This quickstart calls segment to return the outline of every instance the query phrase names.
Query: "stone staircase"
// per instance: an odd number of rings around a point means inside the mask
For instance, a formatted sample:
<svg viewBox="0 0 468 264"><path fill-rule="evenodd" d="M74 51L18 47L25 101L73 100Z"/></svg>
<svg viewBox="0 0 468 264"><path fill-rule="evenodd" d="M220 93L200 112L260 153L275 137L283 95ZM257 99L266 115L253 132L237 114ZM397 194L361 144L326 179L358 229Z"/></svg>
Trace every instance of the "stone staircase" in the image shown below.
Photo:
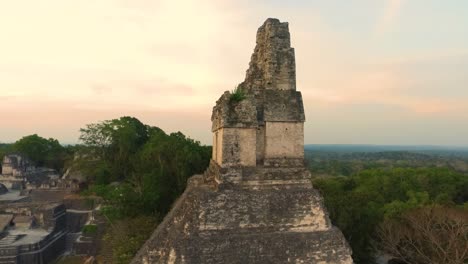
<svg viewBox="0 0 468 264"><path fill-rule="evenodd" d="M22 237L18 235L12 235L10 234L0 240L0 246L1 250L0 255L0 264L17 264L16 249L14 246L10 247L9 246Z"/></svg>
<svg viewBox="0 0 468 264"><path fill-rule="evenodd" d="M305 167L276 168L259 166L255 168L244 168L242 172L242 176L241 180L238 185L245 189L253 188L256 189L261 189L278 188L285 187L291 185L311 186L310 183L311 176L309 171Z"/></svg>
<svg viewBox="0 0 468 264"><path fill-rule="evenodd" d="M17 264L17 260L16 256L0 256L0 264Z"/></svg>
<svg viewBox="0 0 468 264"><path fill-rule="evenodd" d="M4 248L3 247L11 245L13 243L22 237L21 235L16 235L8 234L7 236L0 240L0 247Z"/></svg>

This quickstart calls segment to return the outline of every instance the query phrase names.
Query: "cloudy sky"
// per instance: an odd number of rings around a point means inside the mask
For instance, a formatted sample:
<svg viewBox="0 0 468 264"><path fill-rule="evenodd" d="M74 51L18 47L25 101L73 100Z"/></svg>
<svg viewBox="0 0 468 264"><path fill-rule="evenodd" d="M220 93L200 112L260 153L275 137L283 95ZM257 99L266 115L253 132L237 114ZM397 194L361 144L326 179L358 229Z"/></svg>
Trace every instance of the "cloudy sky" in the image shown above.
<svg viewBox="0 0 468 264"><path fill-rule="evenodd" d="M254 45L256 31L266 18L273 17L289 22L293 45L296 49L297 87L303 94L306 111L306 143L359 144L409 144L468 145L468 0L357 0L351 1L287 0L228 1L213 0L0 0L0 142L12 142L26 135L36 133L44 137L54 137L65 143L76 143L80 128L86 124L127 115L135 116L145 123L158 126L168 132L180 131L201 142L211 144L210 124L211 108L221 94L243 80Z"/></svg>

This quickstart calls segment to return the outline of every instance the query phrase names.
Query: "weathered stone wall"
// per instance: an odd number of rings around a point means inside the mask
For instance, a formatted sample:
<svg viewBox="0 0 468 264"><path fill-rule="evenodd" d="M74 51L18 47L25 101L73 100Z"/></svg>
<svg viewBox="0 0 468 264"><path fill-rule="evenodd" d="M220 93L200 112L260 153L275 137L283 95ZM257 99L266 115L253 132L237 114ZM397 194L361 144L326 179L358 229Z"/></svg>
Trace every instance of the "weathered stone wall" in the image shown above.
<svg viewBox="0 0 468 264"><path fill-rule="evenodd" d="M303 122L266 122L266 130L265 153L265 159L280 159L295 158L304 159L304 140L303 136L304 132Z"/></svg>
<svg viewBox="0 0 468 264"><path fill-rule="evenodd" d="M43 219L39 221L44 225L42 229L50 230L49 234L45 236L42 240L36 243L26 243L12 246L12 245L0 243L0 264L14 263L23 264L34 264L51 263L65 250L66 228L66 215L65 206L61 204L52 204L28 209L40 218ZM8 235L5 239L11 239Z"/></svg>
<svg viewBox="0 0 468 264"><path fill-rule="evenodd" d="M257 165L262 165L264 161L265 157L265 126L263 125L257 127L256 136L256 159Z"/></svg>
<svg viewBox="0 0 468 264"><path fill-rule="evenodd" d="M69 180L62 180L54 169L33 166L33 163L28 159L18 154L9 154L4 157L2 165L2 174L0 174L0 182L10 189L17 189L21 190L26 189L34 189L43 188L47 189L52 188L73 188L74 183Z"/></svg>
<svg viewBox="0 0 468 264"><path fill-rule="evenodd" d="M24 180L21 178L19 178L11 176L4 176L6 175L2 176L0 182L7 188L11 190L21 190L23 187Z"/></svg>
<svg viewBox="0 0 468 264"><path fill-rule="evenodd" d="M223 157L223 129L221 128L214 132L215 137L215 141L213 147L213 148L216 152L214 157L213 155L214 160L219 164L221 165L223 162L222 163Z"/></svg>
<svg viewBox="0 0 468 264"><path fill-rule="evenodd" d="M13 175L13 172L14 168L12 166L8 165L3 165L2 168L2 174L7 175Z"/></svg>
<svg viewBox="0 0 468 264"><path fill-rule="evenodd" d="M226 91L217 101L215 106L213 109L211 120L212 120L212 130L213 132L220 128L225 127L234 127L243 128L256 127L258 123L257 116L257 110L255 104L254 98L252 94L246 94L246 98L240 101L231 100L231 96L230 92Z"/></svg>
<svg viewBox="0 0 468 264"><path fill-rule="evenodd" d="M171 249L174 243L180 243L181 240L188 237L191 233L193 226L190 222L193 221L197 221L196 214L196 209L199 205L200 200L197 196L200 194L200 190L195 190L201 183L203 181L201 176L192 176L187 186L186 190L176 202L170 212L168 213L152 235L146 242L134 258L131 263L145 264L156 263L175 263L175 261L171 260L171 254L174 254ZM189 260L186 263L196 263Z"/></svg>
<svg viewBox="0 0 468 264"><path fill-rule="evenodd" d="M303 129L295 125L287 125L291 131L282 136L276 131L269 131L269 129L277 129L279 125L264 125L269 122L288 122L296 124L305 121L304 110L301 93L296 90L294 51L291 47L288 23L282 23L276 19L268 19L259 29L257 33L257 43L247 71L245 81L239 85L239 89L244 93L245 99L238 101L231 99L231 93L225 92L217 101L212 114L212 129L214 133L213 146L213 159L222 166L251 166L255 165L280 166L290 166L292 162L285 162L284 158L295 159L301 159L303 155L303 139ZM250 132L245 132L245 129L256 129L255 141L251 137ZM296 160L292 165L301 165L300 161ZM294 136L287 141L284 136ZM276 139L281 141L275 143ZM255 147L251 147L252 143Z"/></svg>
<svg viewBox="0 0 468 264"><path fill-rule="evenodd" d="M311 185L285 184L265 186L264 188L231 188L216 190L207 187L199 175L191 178L187 189L161 224L135 257L132 263L258 263L333 263L348 264L352 263L349 249L340 231L333 227L324 209L322 200L316 191L312 189Z"/></svg>
<svg viewBox="0 0 468 264"><path fill-rule="evenodd" d="M271 188L254 190L248 188L244 189L226 189L219 193L211 192L209 197L203 198L210 201L198 210L200 224L197 228L199 232L223 230L228 233L230 229L233 233L268 232L303 232L321 231L329 229L331 226L322 209L322 202L316 192L308 186L304 188L295 188L291 190L286 190L282 188L275 189Z"/></svg>
<svg viewBox="0 0 468 264"><path fill-rule="evenodd" d="M243 166L256 166L256 129L254 128L246 128L244 129L238 129L237 133L239 134L239 141L237 142L241 142L240 147L239 156L240 154L240 165Z"/></svg>
<svg viewBox="0 0 468 264"><path fill-rule="evenodd" d="M218 135L217 131L214 131L212 134L213 139L212 140L212 154L211 156L214 161L218 162L217 151L218 151L217 147L218 149Z"/></svg>
<svg viewBox="0 0 468 264"><path fill-rule="evenodd" d="M48 243L41 243L43 244L38 243L37 247L34 247L30 249L24 249L25 252L17 256L17 264L35 264L52 263L56 260L59 255L63 253L65 249L66 233L64 232L60 232L51 237Z"/></svg>
<svg viewBox="0 0 468 264"><path fill-rule="evenodd" d="M16 166L17 168L18 164L18 157L15 156L17 155L5 155L2 162L2 174L7 175L13 175L13 172Z"/></svg>
<svg viewBox="0 0 468 264"><path fill-rule="evenodd" d="M267 19L263 25L257 30L257 43L249 65L244 83L249 89L267 89L292 90L296 90L296 82L295 59L294 50L291 46L289 28L286 22L282 23L277 19Z"/></svg>
<svg viewBox="0 0 468 264"><path fill-rule="evenodd" d="M9 154L4 156L2 163L2 174L7 175L18 176L22 176L27 170L31 169L32 165L30 161L28 159L24 158L19 154Z"/></svg>
<svg viewBox="0 0 468 264"><path fill-rule="evenodd" d="M220 131L221 137L219 137L220 141L218 144L222 145L222 150L219 164L222 166L238 165L243 166L256 166L256 128L221 128Z"/></svg>
<svg viewBox="0 0 468 264"><path fill-rule="evenodd" d="M213 110L212 118L213 124L212 128L213 134L213 159L219 164L223 166L255 166L256 162L255 152L256 130L257 125L256 110L253 100L253 97L249 97L239 102L230 100L230 93L228 92L221 96Z"/></svg>
<svg viewBox="0 0 468 264"><path fill-rule="evenodd" d="M287 91L265 90L264 93L264 110L263 117L264 121L289 122L304 122L305 120L304 109L303 105L302 96L299 91L293 91L289 90Z"/></svg>

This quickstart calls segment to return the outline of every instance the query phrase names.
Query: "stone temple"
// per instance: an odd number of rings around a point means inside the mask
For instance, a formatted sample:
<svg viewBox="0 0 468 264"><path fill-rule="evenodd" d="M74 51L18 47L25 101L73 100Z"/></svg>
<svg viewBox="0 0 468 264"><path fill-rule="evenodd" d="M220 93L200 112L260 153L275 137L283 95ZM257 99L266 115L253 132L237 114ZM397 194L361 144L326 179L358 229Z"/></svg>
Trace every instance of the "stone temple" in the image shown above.
<svg viewBox="0 0 468 264"><path fill-rule="evenodd" d="M312 186L310 172L304 167L304 110L301 93L296 90L295 54L291 45L288 24L275 19L267 19L257 32L256 46L244 81L238 85L237 92L225 92L216 103L212 115L213 151L211 163L204 175L196 175L190 179L186 190L131 263L353 263L350 249L340 230L332 225L325 210L321 196Z"/></svg>

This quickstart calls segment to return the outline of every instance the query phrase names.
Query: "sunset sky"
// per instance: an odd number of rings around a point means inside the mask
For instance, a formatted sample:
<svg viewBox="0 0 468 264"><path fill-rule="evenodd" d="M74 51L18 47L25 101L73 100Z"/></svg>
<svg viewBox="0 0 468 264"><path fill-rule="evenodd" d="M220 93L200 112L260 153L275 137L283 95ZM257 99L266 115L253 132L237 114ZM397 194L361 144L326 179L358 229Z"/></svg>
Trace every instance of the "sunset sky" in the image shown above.
<svg viewBox="0 0 468 264"><path fill-rule="evenodd" d="M0 0L0 142L12 142L26 135L36 133L41 136L57 138L63 143L77 143L80 128L86 124L127 115L139 118L142 122L160 127L167 132L179 131L206 144L211 144L211 109L221 94L243 80L255 43L256 30L269 16L288 22L296 55L298 89L303 93L306 116L305 142L329 144L395 144L468 145L468 0L375 0L333 1L305 0L271 1L175 0Z"/></svg>

